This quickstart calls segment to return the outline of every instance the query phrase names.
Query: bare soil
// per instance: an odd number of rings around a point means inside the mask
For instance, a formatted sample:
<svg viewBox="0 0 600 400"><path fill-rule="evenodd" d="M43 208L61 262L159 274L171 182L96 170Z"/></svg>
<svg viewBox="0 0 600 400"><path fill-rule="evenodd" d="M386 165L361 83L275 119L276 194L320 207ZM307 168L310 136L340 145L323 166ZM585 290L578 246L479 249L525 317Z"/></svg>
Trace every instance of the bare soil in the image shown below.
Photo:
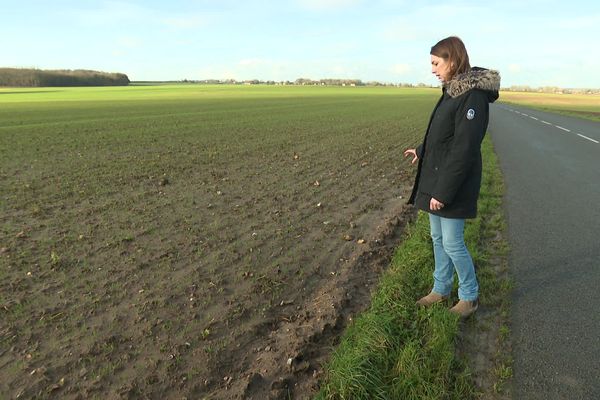
<svg viewBox="0 0 600 400"><path fill-rule="evenodd" d="M383 127L380 133L368 131L368 126L352 128L357 132L352 147L325 145L314 140L300 141L311 145L274 144L244 151L244 145L233 142L213 147L180 140L142 143L129 153L126 141L115 144L126 149L105 154L92 144L61 153L69 166L43 158L55 150L41 146L39 159L10 171L10 189L19 193L2 218L0 301L0 398L97 398L150 399L309 399L316 393L323 366L349 319L368 306L371 291L398 242L402 227L415 213L405 205L414 172L400 156L406 143L395 143L388 133L398 127ZM103 170L109 164L118 170Z"/></svg>

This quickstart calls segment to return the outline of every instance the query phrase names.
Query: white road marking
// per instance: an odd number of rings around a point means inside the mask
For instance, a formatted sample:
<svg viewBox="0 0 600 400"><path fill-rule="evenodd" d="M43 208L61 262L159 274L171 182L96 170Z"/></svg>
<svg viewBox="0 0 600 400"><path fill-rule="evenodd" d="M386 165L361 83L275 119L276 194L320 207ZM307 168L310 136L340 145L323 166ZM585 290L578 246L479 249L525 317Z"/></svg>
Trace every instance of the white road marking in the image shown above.
<svg viewBox="0 0 600 400"><path fill-rule="evenodd" d="M529 116L528 114L522 113L516 110L511 109L507 109L510 111L516 113L540 122L547 125L553 125L553 124L544 120L540 120L537 118L533 116ZM593 142L597 144L600 144L600 142L594 139L588 137L584 135L577 133L577 135L585 139ZM571 132L572 131L568 129L558 125L554 125L557 128L567 132Z"/></svg>
<svg viewBox="0 0 600 400"><path fill-rule="evenodd" d="M599 144L600 142L598 141L583 135L578 133L577 135L583 138L593 142L597 144Z"/></svg>

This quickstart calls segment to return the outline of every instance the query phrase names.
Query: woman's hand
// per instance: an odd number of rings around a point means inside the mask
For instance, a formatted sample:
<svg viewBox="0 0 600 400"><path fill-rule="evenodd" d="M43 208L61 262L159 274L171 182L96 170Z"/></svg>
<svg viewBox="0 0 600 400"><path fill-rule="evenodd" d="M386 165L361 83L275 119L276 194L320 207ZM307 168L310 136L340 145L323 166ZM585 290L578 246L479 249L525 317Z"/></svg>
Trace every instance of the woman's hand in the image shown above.
<svg viewBox="0 0 600 400"><path fill-rule="evenodd" d="M412 148L404 151L404 153L403 153L405 158L411 155L412 155L413 159L411 160L411 164L413 164L418 160L418 156L416 152L416 149Z"/></svg>
<svg viewBox="0 0 600 400"><path fill-rule="evenodd" d="M435 198L431 198L430 203L430 209L436 211L437 211L441 210L444 206L444 204L436 199Z"/></svg>

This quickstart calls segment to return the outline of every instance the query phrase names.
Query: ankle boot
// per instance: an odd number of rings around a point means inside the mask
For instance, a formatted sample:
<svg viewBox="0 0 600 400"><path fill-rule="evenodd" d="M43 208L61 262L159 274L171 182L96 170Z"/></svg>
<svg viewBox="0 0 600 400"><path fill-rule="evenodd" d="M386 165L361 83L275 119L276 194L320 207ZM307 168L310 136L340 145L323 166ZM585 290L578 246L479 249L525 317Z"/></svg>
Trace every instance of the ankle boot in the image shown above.
<svg viewBox="0 0 600 400"><path fill-rule="evenodd" d="M436 293L432 291L432 292L418 300L416 304L420 306L430 306L437 303L441 302L447 299L448 297L449 296L444 296L440 294Z"/></svg>
<svg viewBox="0 0 600 400"><path fill-rule="evenodd" d="M462 318L466 318L470 316L477 310L478 306L478 298L473 301L468 301L460 300L455 306L450 309L450 312L454 313L458 315Z"/></svg>

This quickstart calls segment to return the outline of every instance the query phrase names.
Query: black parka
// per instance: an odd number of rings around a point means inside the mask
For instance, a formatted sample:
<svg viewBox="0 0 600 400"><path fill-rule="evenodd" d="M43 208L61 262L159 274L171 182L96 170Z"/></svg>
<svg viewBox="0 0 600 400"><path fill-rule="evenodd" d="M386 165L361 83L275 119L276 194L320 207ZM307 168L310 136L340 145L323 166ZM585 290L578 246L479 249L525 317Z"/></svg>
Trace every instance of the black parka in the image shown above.
<svg viewBox="0 0 600 400"><path fill-rule="evenodd" d="M447 218L475 218L477 213L477 201L480 189L482 172L482 164L480 146L486 131L489 119L489 104L497 99L500 85L500 77L497 71L474 67L468 72L458 75L444 85L442 95L432 113L423 143L417 147L418 167L415 182L409 203L424 211ZM429 208L432 197L444 204L442 210L434 211Z"/></svg>

